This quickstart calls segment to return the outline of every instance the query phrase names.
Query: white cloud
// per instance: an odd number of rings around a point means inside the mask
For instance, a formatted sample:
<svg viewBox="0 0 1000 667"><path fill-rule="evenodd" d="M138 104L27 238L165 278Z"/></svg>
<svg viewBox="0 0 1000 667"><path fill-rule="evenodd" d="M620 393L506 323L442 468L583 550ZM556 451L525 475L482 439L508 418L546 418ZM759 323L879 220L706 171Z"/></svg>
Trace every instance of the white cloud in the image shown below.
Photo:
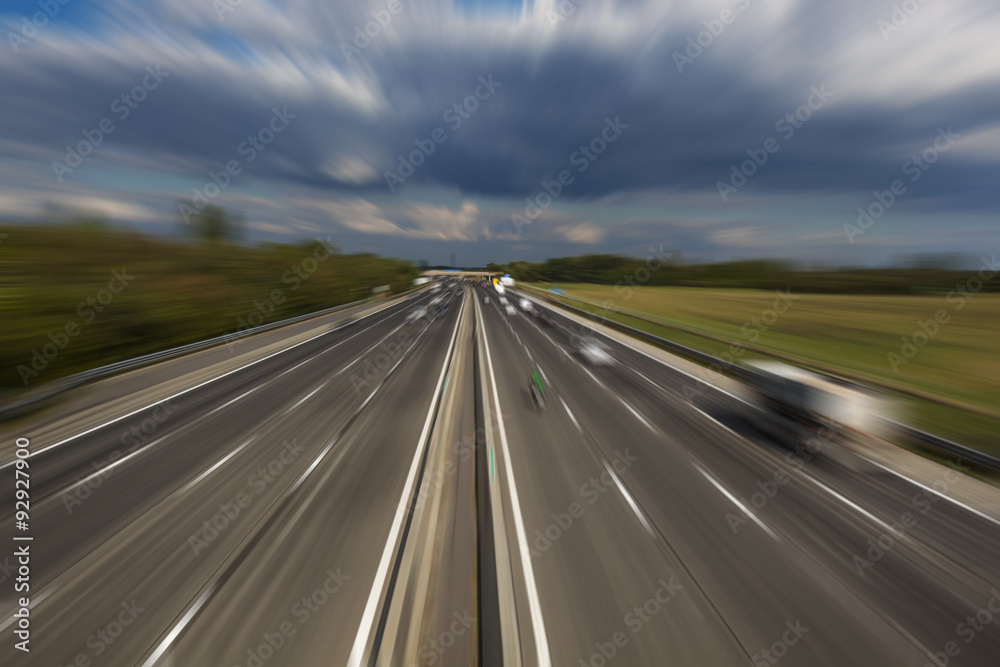
<svg viewBox="0 0 1000 667"><path fill-rule="evenodd" d="M362 184L378 180L378 172L361 157L346 155L342 155L334 158L329 166L324 169L326 173L339 182L350 184Z"/></svg>

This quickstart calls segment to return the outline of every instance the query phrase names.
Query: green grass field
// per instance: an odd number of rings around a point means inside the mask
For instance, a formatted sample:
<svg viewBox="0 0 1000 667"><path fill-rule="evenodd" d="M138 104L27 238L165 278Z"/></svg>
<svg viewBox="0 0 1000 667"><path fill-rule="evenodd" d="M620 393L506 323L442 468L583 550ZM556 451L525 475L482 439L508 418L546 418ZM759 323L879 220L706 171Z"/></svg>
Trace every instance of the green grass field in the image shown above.
<svg viewBox="0 0 1000 667"><path fill-rule="evenodd" d="M960 309L957 298L947 299L947 293L931 296L889 296L793 294L786 312L767 314L778 296L774 291L700 288L640 287L628 291L621 287L578 284L536 285L541 288L560 287L569 296L595 304L587 310L617 310L616 320L719 357L737 342L748 348L738 359L777 355L791 362L873 383L928 399L908 398L907 421L918 427L1000 455L1000 354L996 351L1000 329L1000 294L967 295ZM892 352L904 360L901 336L911 337L920 330L919 321L933 320L938 309L944 309L950 319L896 371L887 356ZM627 316L631 313L664 323L663 327Z"/></svg>

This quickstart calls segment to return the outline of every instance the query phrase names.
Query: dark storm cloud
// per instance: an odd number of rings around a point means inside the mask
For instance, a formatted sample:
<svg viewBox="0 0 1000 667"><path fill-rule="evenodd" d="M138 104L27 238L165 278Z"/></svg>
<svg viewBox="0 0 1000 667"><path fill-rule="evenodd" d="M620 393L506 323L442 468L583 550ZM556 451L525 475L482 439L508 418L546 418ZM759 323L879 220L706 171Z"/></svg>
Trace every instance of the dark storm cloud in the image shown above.
<svg viewBox="0 0 1000 667"><path fill-rule="evenodd" d="M892 14L892 3L740 0L711 3L588 1L556 24L551 18L555 2L533 3L519 19L510 13L472 20L446 3L405 3L366 45L348 58L346 49L386 3L340 7L305 1L280 6L246 1L221 14L194 0L165 0L144 6L109 1L81 26L54 24L20 52L0 55L5 104L0 114L0 136L11 148L8 155L33 164L41 176L105 116L114 120L115 130L70 180L86 178L85 169L142 166L201 181L233 159L261 181L347 198L389 195L384 172L399 173L399 159L426 145L436 127L447 137L395 190L403 200L432 188L509 201L511 213L565 169L573 176L556 205L630 193L705 193L711 205L723 208L815 193L839 196L845 215L899 177L908 159L933 143L940 129L996 141L1000 106L995 45L955 55L1000 22L990 2L967 1L952 9L950 23L930 4L885 39L877 22ZM897 210L985 212L996 208L997 153L970 151L959 142L913 184ZM170 73L124 120L112 112L112 102L141 83L149 65ZM295 118L250 164L238 150L242 143L265 128L275 108ZM731 181L731 168L761 153L768 138L778 149L722 202L716 183ZM734 19L678 71L678 59L724 8L733 12ZM609 122L620 129L595 160L583 157L582 146L600 147ZM453 106L469 99L479 106L456 126ZM500 84L484 100L472 98L484 77Z"/></svg>

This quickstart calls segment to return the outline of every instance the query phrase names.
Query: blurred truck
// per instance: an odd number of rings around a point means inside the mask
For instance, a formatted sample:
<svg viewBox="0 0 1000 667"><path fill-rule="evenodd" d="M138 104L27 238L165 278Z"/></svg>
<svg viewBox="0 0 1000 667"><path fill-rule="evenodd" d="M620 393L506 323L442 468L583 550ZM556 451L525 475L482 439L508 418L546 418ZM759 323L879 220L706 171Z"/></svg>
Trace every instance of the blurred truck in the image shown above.
<svg viewBox="0 0 1000 667"><path fill-rule="evenodd" d="M836 461L855 470L865 469L863 455L881 442L884 421L892 408L887 399L867 388L841 379L813 372L776 361L747 361L744 399L751 407L747 414L757 429L806 458L816 455Z"/></svg>

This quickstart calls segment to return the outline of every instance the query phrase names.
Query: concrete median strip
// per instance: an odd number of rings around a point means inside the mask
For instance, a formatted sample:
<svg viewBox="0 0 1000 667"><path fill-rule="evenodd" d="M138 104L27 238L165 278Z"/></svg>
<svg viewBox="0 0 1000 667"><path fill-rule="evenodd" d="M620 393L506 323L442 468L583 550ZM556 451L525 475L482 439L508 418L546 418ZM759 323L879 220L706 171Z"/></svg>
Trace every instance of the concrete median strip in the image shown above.
<svg viewBox="0 0 1000 667"><path fill-rule="evenodd" d="M390 582L390 569L399 556L405 516L397 512L393 520L388 539L382 553L371 590L369 594L347 663L349 667L358 667L369 664L370 657L376 648L376 637L379 621L377 617L379 611L388 601L383 599L383 593ZM418 472L427 447L428 440L441 397L441 392L458 336L461 319L456 324L432 398L403 489L400 503L413 498L416 490Z"/></svg>

